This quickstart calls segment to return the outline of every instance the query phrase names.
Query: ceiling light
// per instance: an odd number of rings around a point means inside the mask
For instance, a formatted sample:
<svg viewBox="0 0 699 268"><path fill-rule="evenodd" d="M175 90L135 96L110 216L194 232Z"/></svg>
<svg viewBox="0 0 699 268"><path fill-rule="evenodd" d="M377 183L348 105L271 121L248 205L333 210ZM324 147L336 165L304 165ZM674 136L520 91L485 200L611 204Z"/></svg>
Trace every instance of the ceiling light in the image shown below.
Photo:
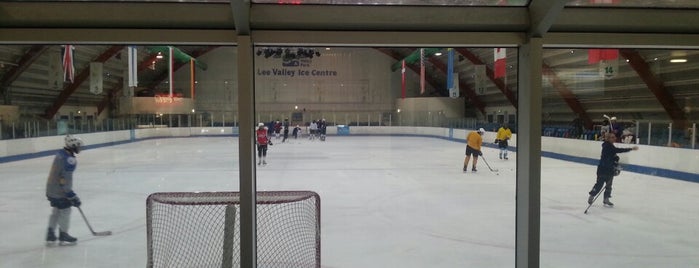
<svg viewBox="0 0 699 268"><path fill-rule="evenodd" d="M437 56L441 56L443 54L441 52L437 52L433 55Z"/></svg>
<svg viewBox="0 0 699 268"><path fill-rule="evenodd" d="M687 59L682 58L679 58L675 59L671 59L670 62L673 63L683 63L687 62Z"/></svg>
<svg viewBox="0 0 699 268"><path fill-rule="evenodd" d="M158 59L162 59L163 57L162 52L158 52L157 56L155 57Z"/></svg>

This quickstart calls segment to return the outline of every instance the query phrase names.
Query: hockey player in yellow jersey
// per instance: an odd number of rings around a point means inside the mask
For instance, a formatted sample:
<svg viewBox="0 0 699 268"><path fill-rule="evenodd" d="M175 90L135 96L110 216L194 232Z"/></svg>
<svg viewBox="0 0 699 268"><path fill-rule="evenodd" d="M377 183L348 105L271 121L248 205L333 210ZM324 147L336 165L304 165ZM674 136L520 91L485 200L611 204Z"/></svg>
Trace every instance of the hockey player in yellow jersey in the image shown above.
<svg viewBox="0 0 699 268"><path fill-rule="evenodd" d="M482 141L482 136L485 132L484 128L480 128L476 131L473 131L468 134L466 138L467 145L465 154L466 154L464 161L463 167L463 171L466 172L468 164L473 155L473 160L472 171L475 172L477 171L476 165L477 165L478 156L482 155L481 149Z"/></svg>
<svg viewBox="0 0 699 268"><path fill-rule="evenodd" d="M498 144L499 152L499 158L507 160L508 158L508 142L512 135L512 133L510 129L509 128L508 124L503 124L503 126L498 130L496 138L495 143Z"/></svg>

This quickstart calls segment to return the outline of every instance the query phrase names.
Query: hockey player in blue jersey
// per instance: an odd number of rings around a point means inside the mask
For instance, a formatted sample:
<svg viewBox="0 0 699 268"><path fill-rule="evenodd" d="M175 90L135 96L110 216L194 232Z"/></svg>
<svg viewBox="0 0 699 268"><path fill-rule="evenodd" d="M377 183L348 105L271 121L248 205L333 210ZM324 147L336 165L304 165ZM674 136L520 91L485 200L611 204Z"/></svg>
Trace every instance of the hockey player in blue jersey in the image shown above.
<svg viewBox="0 0 699 268"><path fill-rule="evenodd" d="M52 209L52 211L49 217L48 232L46 238L47 243L52 243L58 241L62 243L77 243L77 238L73 237L68 234L70 223L71 206L79 207L81 203L77 195L73 190L73 173L77 166L77 161L75 155L79 153L83 144L82 140L71 135L65 136L65 147L56 153L47 181L46 188L46 195ZM58 227L58 238L55 232Z"/></svg>

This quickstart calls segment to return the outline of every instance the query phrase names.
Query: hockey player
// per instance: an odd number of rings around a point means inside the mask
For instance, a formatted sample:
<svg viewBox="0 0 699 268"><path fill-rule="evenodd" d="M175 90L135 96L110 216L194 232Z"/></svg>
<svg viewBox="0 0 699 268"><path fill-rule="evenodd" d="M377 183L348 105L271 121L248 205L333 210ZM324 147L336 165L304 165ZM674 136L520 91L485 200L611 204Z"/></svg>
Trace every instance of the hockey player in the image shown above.
<svg viewBox="0 0 699 268"><path fill-rule="evenodd" d="M318 121L318 128L319 136L321 141L325 141L326 135L327 124L324 118L323 119Z"/></svg>
<svg viewBox="0 0 699 268"><path fill-rule="evenodd" d="M499 158L507 160L509 158L507 157L508 151L508 140L511 138L512 134L511 130L509 128L508 124L503 124L503 126L498 130L495 142L497 144L500 151L499 154Z"/></svg>
<svg viewBox="0 0 699 268"><path fill-rule="evenodd" d="M299 134L300 134L301 129L299 125L295 125L297 126L293 129L292 134L295 140L296 139L297 139Z"/></svg>
<svg viewBox="0 0 699 268"><path fill-rule="evenodd" d="M259 123L258 128L256 131L256 140L258 155L258 165L267 165L266 158L268 145L272 145L271 140L269 139L267 126L265 127L264 123Z"/></svg>
<svg viewBox="0 0 699 268"><path fill-rule="evenodd" d="M603 205L611 206L615 205L608 199L611 197L613 176L619 175L617 171L619 158L616 153L621 153L628 152L632 150L638 150L638 145L631 148L617 148L613 145L616 141L616 134L608 132L603 137L604 142L603 142L602 147L601 158L598 165L596 173L597 177L596 182L589 193L588 204L592 204L596 196L601 190L603 184L605 184L604 200Z"/></svg>
<svg viewBox="0 0 699 268"><path fill-rule="evenodd" d="M289 122L288 118L284 120L283 127L283 138L282 143L283 143L287 140L289 133Z"/></svg>
<svg viewBox="0 0 699 268"><path fill-rule="evenodd" d="M478 158L478 156L482 155L481 149L482 141L482 136L485 132L484 128L480 128L476 131L473 131L468 134L466 138L467 145L465 154L466 154L463 165L463 171L466 172L468 164L470 160L471 156L473 156L473 160L472 171L475 172L477 171L476 167Z"/></svg>
<svg viewBox="0 0 699 268"><path fill-rule="evenodd" d="M274 125L274 134L276 139L278 139L280 138L280 134L282 129L282 124L281 122L277 120Z"/></svg>
<svg viewBox="0 0 699 268"><path fill-rule="evenodd" d="M52 209L52 211L49 217L48 230L46 238L47 243L53 243L57 240L61 243L66 243L73 244L77 242L77 238L73 237L68 234L70 223L71 206L79 207L81 203L77 195L73 190L73 173L77 166L76 154L78 154L83 144L82 140L71 135L67 135L64 140L66 146L55 154L54 160L47 179L46 190L46 195ZM58 226L59 235L57 238L55 231Z"/></svg>
<svg viewBox="0 0 699 268"><path fill-rule="evenodd" d="M309 138L310 140L314 140L315 138L315 136L318 132L318 126L316 120L314 120L310 123L309 128Z"/></svg>

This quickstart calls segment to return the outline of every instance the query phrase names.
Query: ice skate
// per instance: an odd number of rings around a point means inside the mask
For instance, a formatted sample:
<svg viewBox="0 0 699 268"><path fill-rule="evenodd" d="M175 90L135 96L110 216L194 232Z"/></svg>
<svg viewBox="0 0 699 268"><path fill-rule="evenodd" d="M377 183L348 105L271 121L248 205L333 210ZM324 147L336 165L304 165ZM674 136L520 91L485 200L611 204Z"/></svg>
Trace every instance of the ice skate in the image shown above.
<svg viewBox="0 0 699 268"><path fill-rule="evenodd" d="M477 172L477 170L474 166L471 171L473 172Z"/></svg>
<svg viewBox="0 0 699 268"><path fill-rule="evenodd" d="M261 165L263 163L260 161L258 161L257 165Z"/></svg>
<svg viewBox="0 0 699 268"><path fill-rule="evenodd" d="M53 229L54 228L48 228L48 230L46 238L46 243L49 245L53 244L56 242L57 238Z"/></svg>
<svg viewBox="0 0 699 268"><path fill-rule="evenodd" d="M603 201L603 204L609 207L613 207L615 205L609 200L610 199L605 197Z"/></svg>
<svg viewBox="0 0 699 268"><path fill-rule="evenodd" d="M267 164L266 160L263 160L262 163L263 165L267 165Z"/></svg>
<svg viewBox="0 0 699 268"><path fill-rule="evenodd" d="M71 245L77 243L77 238L71 236L65 232L60 232L59 235L59 239L58 237L59 242L63 245Z"/></svg>
<svg viewBox="0 0 699 268"><path fill-rule="evenodd" d="M468 169L465 165L463 168L463 172L465 173L469 170Z"/></svg>

